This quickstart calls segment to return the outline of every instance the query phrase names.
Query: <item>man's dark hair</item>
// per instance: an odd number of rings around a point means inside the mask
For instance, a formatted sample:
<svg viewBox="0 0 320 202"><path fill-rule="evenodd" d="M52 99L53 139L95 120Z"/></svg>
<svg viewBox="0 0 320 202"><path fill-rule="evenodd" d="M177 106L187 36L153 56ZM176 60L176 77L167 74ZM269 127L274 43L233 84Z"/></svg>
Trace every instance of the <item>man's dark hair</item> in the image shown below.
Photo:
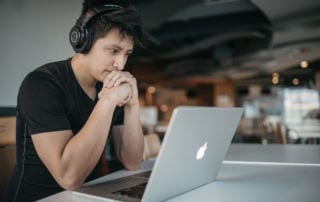
<svg viewBox="0 0 320 202"><path fill-rule="evenodd" d="M83 20L91 16L90 9L97 6L101 6L106 4L110 4L120 6L123 8L113 11L104 13L99 15L90 21L91 22L87 25L92 27L93 33L93 37L92 44L98 39L104 37L110 30L115 28L119 30L121 37L127 37L125 36L131 37L136 47L145 48L146 40L147 37L142 27L142 23L140 15L131 3L130 1L120 0L84 0L83 6L80 18L77 20Z"/></svg>

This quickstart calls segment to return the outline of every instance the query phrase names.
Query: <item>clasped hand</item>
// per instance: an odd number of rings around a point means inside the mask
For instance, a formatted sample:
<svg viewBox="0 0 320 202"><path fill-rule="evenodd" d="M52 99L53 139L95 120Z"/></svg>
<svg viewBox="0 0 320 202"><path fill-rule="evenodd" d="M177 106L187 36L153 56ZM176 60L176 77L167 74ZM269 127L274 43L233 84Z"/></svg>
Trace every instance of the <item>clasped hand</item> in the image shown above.
<svg viewBox="0 0 320 202"><path fill-rule="evenodd" d="M129 72L123 71L112 71L104 78L103 83L103 87L99 93L98 95L99 99L103 99L103 97L107 97L112 100L115 101L118 106L121 106L127 104L129 105L138 104L138 95L137 84L136 80Z"/></svg>

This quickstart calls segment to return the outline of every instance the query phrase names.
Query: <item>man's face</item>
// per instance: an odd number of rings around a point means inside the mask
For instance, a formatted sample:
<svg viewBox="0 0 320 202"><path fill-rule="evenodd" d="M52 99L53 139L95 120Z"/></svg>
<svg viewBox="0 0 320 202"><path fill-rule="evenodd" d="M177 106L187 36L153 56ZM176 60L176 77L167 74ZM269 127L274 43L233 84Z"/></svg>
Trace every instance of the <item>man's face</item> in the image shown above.
<svg viewBox="0 0 320 202"><path fill-rule="evenodd" d="M86 65L89 69L89 72L93 78L97 81L101 81L112 71L116 70L120 71L124 69L128 57L133 51L133 42L130 37L122 37L117 29L112 29L105 37L97 39L90 50L86 55L87 60L86 61Z"/></svg>

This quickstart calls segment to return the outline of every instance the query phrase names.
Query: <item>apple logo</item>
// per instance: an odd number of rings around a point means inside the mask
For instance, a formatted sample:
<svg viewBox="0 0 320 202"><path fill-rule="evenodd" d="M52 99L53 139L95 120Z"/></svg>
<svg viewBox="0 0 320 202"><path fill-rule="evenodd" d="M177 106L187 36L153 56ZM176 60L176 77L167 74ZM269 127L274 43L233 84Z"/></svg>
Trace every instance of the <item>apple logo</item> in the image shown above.
<svg viewBox="0 0 320 202"><path fill-rule="evenodd" d="M196 159L199 160L203 158L205 154L207 147L207 142L205 142L198 150L196 155Z"/></svg>

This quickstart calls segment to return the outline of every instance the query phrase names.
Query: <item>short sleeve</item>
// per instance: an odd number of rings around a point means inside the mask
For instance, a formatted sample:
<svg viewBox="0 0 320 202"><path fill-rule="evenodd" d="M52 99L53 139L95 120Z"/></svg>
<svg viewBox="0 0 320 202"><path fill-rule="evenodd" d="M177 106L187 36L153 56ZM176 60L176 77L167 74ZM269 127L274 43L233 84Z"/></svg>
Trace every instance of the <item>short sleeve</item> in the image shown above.
<svg viewBox="0 0 320 202"><path fill-rule="evenodd" d="M29 74L24 80L21 85L19 92L18 99L18 109L23 116L30 133L31 134L46 132L50 132L62 130L68 130L71 128L66 114L65 100L65 96L56 79L50 74L46 72L38 71L34 71Z"/></svg>

